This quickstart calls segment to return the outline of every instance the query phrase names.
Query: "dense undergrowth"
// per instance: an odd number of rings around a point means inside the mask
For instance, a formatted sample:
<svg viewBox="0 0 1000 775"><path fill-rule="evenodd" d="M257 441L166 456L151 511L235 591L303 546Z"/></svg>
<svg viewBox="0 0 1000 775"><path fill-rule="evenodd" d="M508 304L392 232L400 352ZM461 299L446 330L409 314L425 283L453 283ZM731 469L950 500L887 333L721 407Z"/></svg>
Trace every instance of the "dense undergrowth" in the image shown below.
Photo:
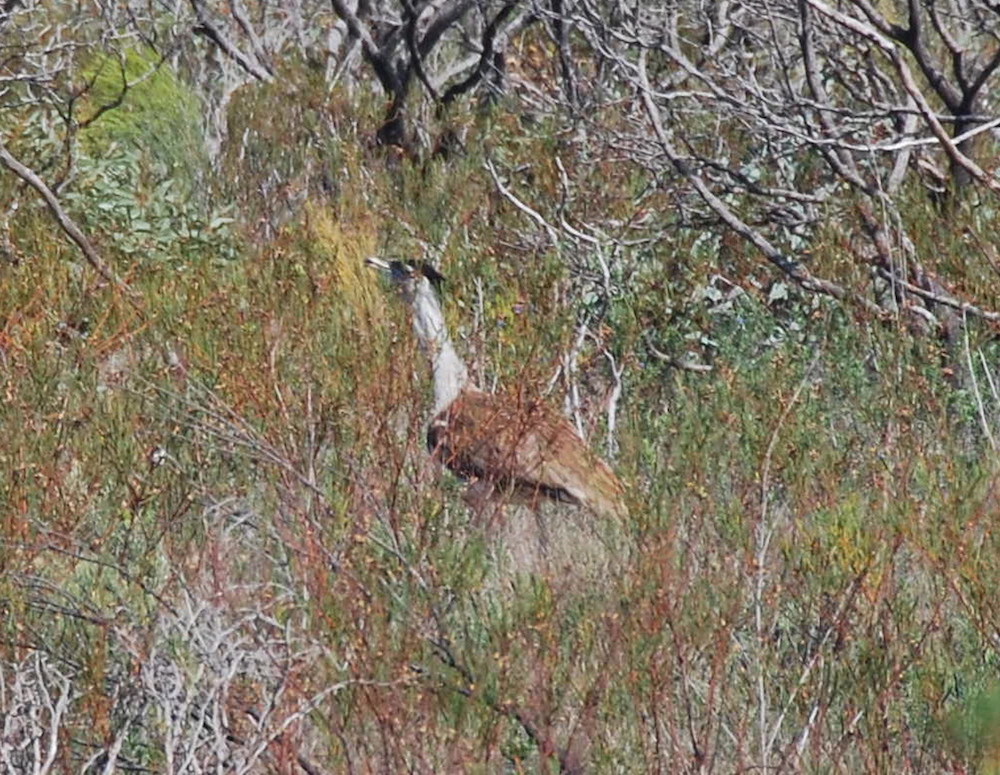
<svg viewBox="0 0 1000 775"><path fill-rule="evenodd" d="M807 296L758 268L754 284L735 281L755 259L738 243L671 222L668 195L647 197L638 171L574 147L570 131L525 127L501 114L476 120L464 155L417 164L374 150L353 127L368 125L366 109L338 94L305 99L259 89L233 100L231 136L243 139L223 157L214 198L169 198L170 177L131 146L96 145L82 164L123 200L95 199L82 187L67 199L135 296L90 274L41 210L27 208L12 226L21 261L0 267L0 468L0 695L4 766L25 772L50 757L57 771L134 771L379 772L989 771L996 761L998 586L995 341L976 324L947 346L829 299ZM428 378L403 310L361 263L373 252L431 257L448 276L444 303L479 384L547 391L553 404L576 392L581 426L628 484L631 521L620 528L616 571L558 566L537 574L512 571L488 531L473 523L455 482L432 466L423 450ZM552 243L494 184L485 162L501 167L514 193L544 213L557 203L580 222L628 223L636 196L663 222L659 240L586 255ZM944 223L931 213L925 234L997 295L997 277L979 271L976 241L995 231L995 220ZM814 264L836 273L841 245L833 227ZM581 519L555 509L550 520Z"/></svg>

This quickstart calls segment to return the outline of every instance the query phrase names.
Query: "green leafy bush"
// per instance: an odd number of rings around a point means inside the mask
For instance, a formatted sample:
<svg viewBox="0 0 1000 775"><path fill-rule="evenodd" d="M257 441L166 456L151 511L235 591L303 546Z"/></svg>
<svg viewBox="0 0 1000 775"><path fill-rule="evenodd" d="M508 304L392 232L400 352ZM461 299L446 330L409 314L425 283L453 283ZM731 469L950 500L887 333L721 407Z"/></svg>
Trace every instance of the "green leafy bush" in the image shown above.
<svg viewBox="0 0 1000 775"><path fill-rule="evenodd" d="M80 121L85 127L81 135L81 150L92 158L106 158L114 147L123 147L125 156L132 152L141 154L155 179L172 179L186 197L202 201L208 192L202 189L209 171L209 161L205 146L205 131L199 99L175 74L169 62L141 49L131 49L123 53L97 54L83 69L83 76L89 84Z"/></svg>

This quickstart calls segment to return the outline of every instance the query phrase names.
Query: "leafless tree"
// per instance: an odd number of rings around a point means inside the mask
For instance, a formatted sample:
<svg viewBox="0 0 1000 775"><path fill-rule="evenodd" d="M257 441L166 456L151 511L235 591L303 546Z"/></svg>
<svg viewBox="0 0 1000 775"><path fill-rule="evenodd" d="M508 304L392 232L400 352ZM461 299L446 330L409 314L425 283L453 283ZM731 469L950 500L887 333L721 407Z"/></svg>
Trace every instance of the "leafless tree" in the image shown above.
<svg viewBox="0 0 1000 775"><path fill-rule="evenodd" d="M410 150L417 148L417 126L407 117L413 111L414 87L419 84L423 99L443 110L473 89L483 89L487 96L503 90L505 78L505 48L510 40L539 17L530 4L481 0L420 0L414 3L409 0L331 0L333 18L311 17L326 32L322 37L323 48L305 42L302 34L296 37L303 52L317 60L321 55L329 58L326 77L332 83L346 76L361 82L373 77L388 100L384 120L376 135L380 143ZM200 23L195 28L254 79L269 80L275 76L275 60L287 54L287 39L278 41L276 17L283 17L282 25L299 30L305 10L296 2L246 11L235 1L211 6L203 0L192 0L192 8Z"/></svg>
<svg viewBox="0 0 1000 775"><path fill-rule="evenodd" d="M1000 189L1000 178L983 166L992 130L1000 124L988 97L1000 57L997 51L1000 17L989 3L957 1L901 3L898 23L864 0L833 6L819 0L731 2L727 0L654 4L583 0L549 5L541 14L569 47L577 67L559 69L568 94L595 116L615 110L626 119L612 130L597 120L585 125L591 143L625 150L629 159L644 168L660 190L672 189L679 205L674 223L704 227L719 224L743 237L784 274L806 290L852 299L873 311L914 310L918 323L946 331L959 313L981 316L985 311L953 297L908 236L900 210L903 192L925 185L939 201L965 190L992 198ZM879 291L873 303L866 293L815 275L804 258L821 224L829 224L833 211L861 266L874 273ZM550 95L537 109L560 110L560 98ZM578 64L588 63L585 79Z"/></svg>

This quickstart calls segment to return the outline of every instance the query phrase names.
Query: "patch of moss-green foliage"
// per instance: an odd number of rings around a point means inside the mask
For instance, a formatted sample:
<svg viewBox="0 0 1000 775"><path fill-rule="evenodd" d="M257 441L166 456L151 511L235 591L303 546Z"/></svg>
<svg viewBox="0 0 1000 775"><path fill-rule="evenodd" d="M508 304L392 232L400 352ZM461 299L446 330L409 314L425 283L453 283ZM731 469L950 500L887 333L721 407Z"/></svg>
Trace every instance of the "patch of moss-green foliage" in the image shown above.
<svg viewBox="0 0 1000 775"><path fill-rule="evenodd" d="M128 262L162 262L181 267L196 261L222 261L234 258L237 243L229 227L234 220L232 207L211 197L207 183L210 167L204 139L204 126L197 96L174 72L170 63L140 49L94 56L84 69L88 84L81 116L80 150L74 183L64 199L89 227L104 236Z"/></svg>
<svg viewBox="0 0 1000 775"><path fill-rule="evenodd" d="M197 96L176 74L169 61L141 48L134 48L119 52L95 54L82 70L88 87L80 121L86 126L81 138L82 148L89 156L102 157L115 145L143 154L154 166L159 177L175 179L189 196L197 196L209 167L204 141L203 113Z"/></svg>

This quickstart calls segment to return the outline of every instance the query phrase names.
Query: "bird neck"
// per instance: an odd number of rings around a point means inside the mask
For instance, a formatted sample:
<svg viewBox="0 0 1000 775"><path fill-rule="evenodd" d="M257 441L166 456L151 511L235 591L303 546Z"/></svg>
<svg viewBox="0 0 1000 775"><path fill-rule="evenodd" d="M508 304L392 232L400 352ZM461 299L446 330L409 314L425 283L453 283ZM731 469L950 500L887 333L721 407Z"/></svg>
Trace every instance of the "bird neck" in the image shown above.
<svg viewBox="0 0 1000 775"><path fill-rule="evenodd" d="M414 328L421 345L431 357L435 398L435 412L441 411L453 401L467 384L469 379L467 368L459 356L448 334L442 310L433 289L427 281L423 281L417 287L413 300Z"/></svg>
<svg viewBox="0 0 1000 775"><path fill-rule="evenodd" d="M435 412L439 412L451 404L469 381L467 369L455 350L450 340L446 340L438 351L433 361L433 376L435 399Z"/></svg>

